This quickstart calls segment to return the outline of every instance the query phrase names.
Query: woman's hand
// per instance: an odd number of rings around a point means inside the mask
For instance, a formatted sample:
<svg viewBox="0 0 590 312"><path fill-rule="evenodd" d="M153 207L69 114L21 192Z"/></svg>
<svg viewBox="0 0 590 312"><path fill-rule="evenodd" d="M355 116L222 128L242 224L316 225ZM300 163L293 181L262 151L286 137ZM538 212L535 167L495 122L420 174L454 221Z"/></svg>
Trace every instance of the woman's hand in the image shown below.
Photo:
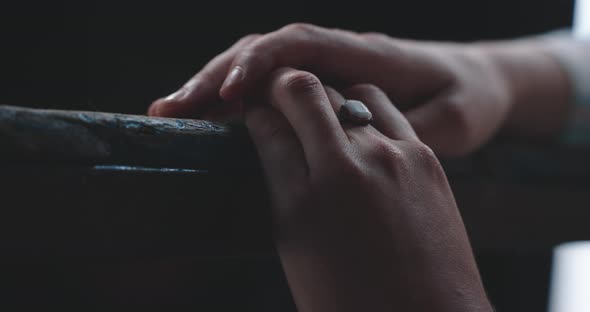
<svg viewBox="0 0 590 312"><path fill-rule="evenodd" d="M330 85L342 87L363 83L376 85L401 107L420 138L440 155L451 156L464 154L480 145L494 134L503 124L510 109L510 99L504 81L490 60L474 49L468 49L462 45L426 43L391 38L384 35L371 33L363 34L302 24L294 24L265 35L251 35L242 39L229 49L216 57L179 90L168 97L155 101L149 111L150 115L169 117L184 117L205 118L218 117L235 110L236 105L221 104L221 100L236 103L262 86L273 69L284 66L308 70Z"/></svg>
<svg viewBox="0 0 590 312"><path fill-rule="evenodd" d="M343 92L345 98L363 101L373 114L372 126L341 125L335 113L344 101L344 97L332 89L325 88L315 76L309 73L288 68L280 68L272 73L266 87L265 105L246 105L246 123L258 151L271 195L276 233L276 244L292 294L300 311L492 311L485 295L462 221L444 173L434 153L420 141L408 122L382 91L370 85L357 85Z"/></svg>
<svg viewBox="0 0 590 312"><path fill-rule="evenodd" d="M149 111L150 115L169 117L221 118L237 110L237 103L263 85L271 71L283 65L311 71L328 84L341 87L364 83L374 84L383 90L402 110L422 141L442 156L460 156L472 151L487 141L501 128L512 134L538 139L552 137L559 133L569 113L570 91L568 79L561 67L548 51L551 47L542 40L520 40L488 43L458 44L402 40L375 33L362 34L304 24L293 24L266 35L251 35L242 39L227 51L217 56L179 90L166 98L155 101ZM222 99L234 105L220 104Z"/></svg>

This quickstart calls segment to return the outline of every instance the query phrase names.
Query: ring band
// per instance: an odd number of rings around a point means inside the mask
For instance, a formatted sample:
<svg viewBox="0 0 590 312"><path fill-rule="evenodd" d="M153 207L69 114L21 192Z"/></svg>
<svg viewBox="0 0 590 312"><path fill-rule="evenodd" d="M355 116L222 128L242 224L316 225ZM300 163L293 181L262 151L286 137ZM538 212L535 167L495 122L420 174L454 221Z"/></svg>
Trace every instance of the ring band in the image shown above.
<svg viewBox="0 0 590 312"><path fill-rule="evenodd" d="M372 114L362 101L352 100L346 100L340 108L337 115L340 122L350 122L356 125L365 126L369 124L372 120Z"/></svg>

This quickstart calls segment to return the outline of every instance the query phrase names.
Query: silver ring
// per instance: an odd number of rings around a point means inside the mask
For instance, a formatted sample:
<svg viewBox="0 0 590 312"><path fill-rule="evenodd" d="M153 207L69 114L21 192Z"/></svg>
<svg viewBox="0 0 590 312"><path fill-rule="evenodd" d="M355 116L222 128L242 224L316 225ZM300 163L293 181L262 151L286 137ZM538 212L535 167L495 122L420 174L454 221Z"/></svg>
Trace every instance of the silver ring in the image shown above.
<svg viewBox="0 0 590 312"><path fill-rule="evenodd" d="M356 125L365 126L369 124L372 120L372 114L362 101L352 100L346 100L340 108L337 115L341 123L344 122L350 122Z"/></svg>

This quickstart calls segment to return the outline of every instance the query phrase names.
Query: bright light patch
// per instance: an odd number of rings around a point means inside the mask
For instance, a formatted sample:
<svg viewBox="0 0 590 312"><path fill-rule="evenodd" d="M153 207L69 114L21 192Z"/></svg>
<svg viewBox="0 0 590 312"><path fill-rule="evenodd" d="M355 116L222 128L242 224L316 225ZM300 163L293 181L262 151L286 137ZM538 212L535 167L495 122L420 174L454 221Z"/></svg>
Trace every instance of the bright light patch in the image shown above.
<svg viewBox="0 0 590 312"><path fill-rule="evenodd" d="M549 306L549 312L586 312L590 311L590 241L568 243L557 246L554 251L550 299Z"/></svg>
<svg viewBox="0 0 590 312"><path fill-rule="evenodd" d="M579 38L590 38L590 0L576 0L575 10L574 15L574 24L573 22L574 30L574 35Z"/></svg>

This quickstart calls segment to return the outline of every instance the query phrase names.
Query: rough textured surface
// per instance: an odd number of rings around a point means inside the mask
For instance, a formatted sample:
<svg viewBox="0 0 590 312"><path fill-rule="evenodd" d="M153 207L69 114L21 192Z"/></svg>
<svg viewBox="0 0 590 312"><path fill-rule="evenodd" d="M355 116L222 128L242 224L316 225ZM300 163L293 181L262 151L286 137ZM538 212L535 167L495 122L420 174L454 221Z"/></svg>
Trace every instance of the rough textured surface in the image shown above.
<svg viewBox="0 0 590 312"><path fill-rule="evenodd" d="M231 125L223 125L205 121L159 118L119 114L50 110L38 110L8 106L0 106L0 147L2 151L0 159L18 161L57 162L72 164L99 164L104 163L126 165L160 167L189 168L207 170L247 170L256 164L254 151L247 137L245 128L237 124Z"/></svg>
<svg viewBox="0 0 590 312"><path fill-rule="evenodd" d="M47 304L81 305L83 310L115 311L130 304L151 310L233 311L295 311L278 262L273 252L271 222L264 186L254 151L243 128L198 121L153 118L102 113L35 110L0 106L0 243L1 303L43 302ZM498 307L517 307L517 311L542 310L548 283L551 247L560 242L590 238L588 229L590 193L590 150L555 147L503 143L490 146L470 158L443 161L476 252L488 292Z"/></svg>
<svg viewBox="0 0 590 312"><path fill-rule="evenodd" d="M183 241L199 242L202 246L192 251L201 254L237 254L271 251L270 224L264 186L256 155L244 128L238 125L222 125L204 121L157 118L104 113L24 109L0 105L0 166L2 173L3 203L14 209L0 211L0 220L7 223L3 230L27 233L34 243L20 246L50 246L88 235L88 252L162 252L162 243L170 253L184 252ZM504 144L492 145L470 158L443 161L475 248L546 248L562 241L590 238L586 225L590 212L587 208L590 197L590 166L587 161L590 151L551 146ZM77 235L53 237L52 229L66 229ZM41 215L40 224L33 225L31 216ZM68 252L82 252L83 248L62 248ZM51 227L42 231L44 224Z"/></svg>

